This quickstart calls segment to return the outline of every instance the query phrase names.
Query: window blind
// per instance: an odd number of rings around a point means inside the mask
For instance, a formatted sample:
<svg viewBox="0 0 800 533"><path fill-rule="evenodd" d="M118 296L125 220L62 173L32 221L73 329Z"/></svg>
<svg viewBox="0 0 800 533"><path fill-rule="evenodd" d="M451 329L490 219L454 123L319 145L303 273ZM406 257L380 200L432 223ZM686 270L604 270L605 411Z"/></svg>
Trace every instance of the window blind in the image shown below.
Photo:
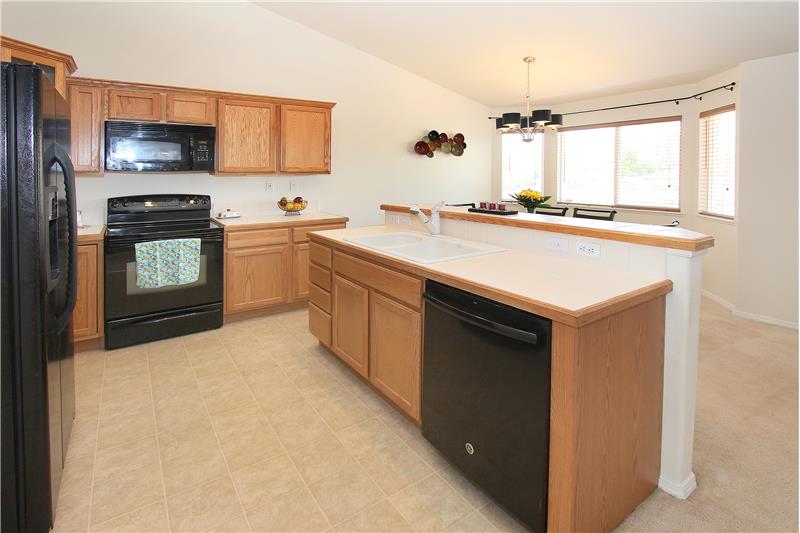
<svg viewBox="0 0 800 533"><path fill-rule="evenodd" d="M735 215L735 188L736 113L735 106L732 105L700 113L700 158L699 181L699 212L703 214L733 219Z"/></svg>
<svg viewBox="0 0 800 533"><path fill-rule="evenodd" d="M681 117L665 117L661 118L563 129L559 132L558 168L559 178L558 198L560 202L642 208L677 210L679 205L680 141Z"/></svg>
<svg viewBox="0 0 800 533"><path fill-rule="evenodd" d="M519 192L524 189L529 188L542 192L543 186L543 135L537 134L531 143L523 142L520 135L506 134L501 136L502 142L502 168L501 177L502 199L509 200L511 195Z"/></svg>

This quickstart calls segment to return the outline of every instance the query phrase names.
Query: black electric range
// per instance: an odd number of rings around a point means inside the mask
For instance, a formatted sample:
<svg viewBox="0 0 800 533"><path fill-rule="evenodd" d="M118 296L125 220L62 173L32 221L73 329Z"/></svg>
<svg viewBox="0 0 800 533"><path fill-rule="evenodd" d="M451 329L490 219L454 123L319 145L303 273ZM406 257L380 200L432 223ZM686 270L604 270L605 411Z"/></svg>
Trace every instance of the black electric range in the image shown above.
<svg viewBox="0 0 800 533"><path fill-rule="evenodd" d="M222 325L224 276L223 257L223 228L210 218L211 200L207 195L161 194L109 198L104 256L105 260L105 348L112 349L217 328ZM137 285L135 243L197 237L201 242L199 275L197 281L181 285L172 285L156 288L142 288Z"/></svg>

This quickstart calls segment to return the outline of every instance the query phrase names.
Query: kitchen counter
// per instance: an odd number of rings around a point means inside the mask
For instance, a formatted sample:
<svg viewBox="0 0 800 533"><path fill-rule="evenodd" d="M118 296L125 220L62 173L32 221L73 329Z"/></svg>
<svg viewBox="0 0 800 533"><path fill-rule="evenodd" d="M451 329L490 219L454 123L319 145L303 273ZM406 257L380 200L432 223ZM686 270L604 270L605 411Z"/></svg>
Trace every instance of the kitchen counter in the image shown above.
<svg viewBox="0 0 800 533"><path fill-rule="evenodd" d="M103 241L105 233L105 225L91 225L87 226L79 227L77 231L78 239L78 244L87 244L101 242Z"/></svg>
<svg viewBox="0 0 800 533"><path fill-rule="evenodd" d="M441 218L522 228L581 236L697 252L714 246L714 237L682 228L614 221L608 221L532 214L521 212L516 215L495 215L469 212L466 207L444 207L440 213ZM381 204L381 210L408 214L409 205ZM422 205L423 211L430 216L430 205Z"/></svg>
<svg viewBox="0 0 800 533"><path fill-rule="evenodd" d="M573 326L585 325L622 310L671 292L673 283L668 279L628 272L622 273L592 265L526 251L514 250L431 264L422 264L404 259L347 241L346 237L381 234L409 230L403 227L385 225L313 232L310 240L408 272L417 276L437 281Z"/></svg>
<svg viewBox="0 0 800 533"><path fill-rule="evenodd" d="M314 213L305 213L295 216L287 216L282 214L260 215L245 215L239 218L227 219L213 218L213 220L222 225L226 231L248 229L272 228L297 226L313 224L318 222L323 224L342 223L346 223L349 219L343 216L327 213L318 212Z"/></svg>

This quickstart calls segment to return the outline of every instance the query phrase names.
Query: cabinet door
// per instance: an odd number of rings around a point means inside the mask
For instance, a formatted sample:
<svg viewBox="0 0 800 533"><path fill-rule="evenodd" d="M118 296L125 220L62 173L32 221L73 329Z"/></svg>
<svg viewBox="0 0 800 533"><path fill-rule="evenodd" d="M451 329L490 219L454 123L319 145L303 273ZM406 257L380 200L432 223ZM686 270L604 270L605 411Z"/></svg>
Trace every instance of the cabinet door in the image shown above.
<svg viewBox="0 0 800 533"><path fill-rule="evenodd" d="M369 329L369 290L363 287L337 275L333 275L332 340L332 350L344 360L350 366L364 377L368 377Z"/></svg>
<svg viewBox="0 0 800 533"><path fill-rule="evenodd" d="M271 103L243 100L219 99L219 106L217 148L217 171L224 173L268 173L275 172L277 168L276 161L276 106Z"/></svg>
<svg viewBox="0 0 800 533"><path fill-rule="evenodd" d="M291 105L281 105L281 163L280 170L284 172L313 173L330 173L331 109Z"/></svg>
<svg viewBox="0 0 800 533"><path fill-rule="evenodd" d="M70 85L69 96L70 113L71 157L76 173L100 173L103 168L101 157L103 142L102 89L98 87L75 85Z"/></svg>
<svg viewBox="0 0 800 533"><path fill-rule="evenodd" d="M158 92L144 91L136 91L108 89L108 119L115 119L151 121L162 121L161 102L162 95Z"/></svg>
<svg viewBox="0 0 800 533"><path fill-rule="evenodd" d="M94 244L78 246L76 287L77 289L76 302L72 317L73 336L76 341L97 336L98 332L98 300L97 293L98 287L97 264L98 246Z"/></svg>
<svg viewBox="0 0 800 533"><path fill-rule="evenodd" d="M261 308L286 302L289 294L288 287L289 245L240 249L226 251L226 284L225 307L227 313Z"/></svg>
<svg viewBox="0 0 800 533"><path fill-rule="evenodd" d="M293 245L292 278L292 299L304 299L309 297L309 244L307 243Z"/></svg>
<svg viewBox="0 0 800 533"><path fill-rule="evenodd" d="M370 306L370 345L369 378L371 383L416 421L420 419L421 375L421 314L376 292L372 292Z"/></svg>
<svg viewBox="0 0 800 533"><path fill-rule="evenodd" d="M170 122L207 125L212 125L216 124L216 98L208 96L183 93L170 93L166 95L166 120Z"/></svg>

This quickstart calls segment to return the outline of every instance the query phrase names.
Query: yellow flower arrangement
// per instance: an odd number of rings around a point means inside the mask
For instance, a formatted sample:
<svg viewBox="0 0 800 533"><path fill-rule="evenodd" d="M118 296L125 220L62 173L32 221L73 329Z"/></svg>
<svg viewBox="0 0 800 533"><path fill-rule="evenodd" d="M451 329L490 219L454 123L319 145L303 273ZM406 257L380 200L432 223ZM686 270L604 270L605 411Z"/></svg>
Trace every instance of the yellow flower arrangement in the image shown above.
<svg viewBox="0 0 800 533"><path fill-rule="evenodd" d="M550 207L546 202L552 197L550 196L544 196L541 192L530 189L525 189L516 194L510 196L531 213L537 207Z"/></svg>

